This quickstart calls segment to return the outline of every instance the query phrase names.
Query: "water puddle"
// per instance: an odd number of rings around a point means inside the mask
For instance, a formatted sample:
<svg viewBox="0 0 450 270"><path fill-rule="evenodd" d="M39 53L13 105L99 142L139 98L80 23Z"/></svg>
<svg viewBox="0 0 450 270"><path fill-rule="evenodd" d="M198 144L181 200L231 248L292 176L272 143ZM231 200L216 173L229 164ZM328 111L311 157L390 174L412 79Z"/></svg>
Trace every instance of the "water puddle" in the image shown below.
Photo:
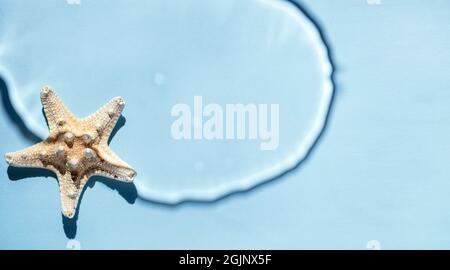
<svg viewBox="0 0 450 270"><path fill-rule="evenodd" d="M111 148L138 171L138 176L135 182L139 196L145 199L167 203L176 203L186 200L214 200L232 192L247 190L277 176L294 167L305 157L321 132L327 117L333 91L331 77L332 67L325 46L315 25L296 7L287 1L265 0L188 0L168 1L164 0L144 1L131 0L103 1L96 0L66 1L25 1L3 0L0 18L0 74L7 83L12 103L30 130L44 138L48 132L41 110L39 93L42 86L48 84L52 86L75 114L81 117L90 114L114 96L123 96L127 104L124 111L126 122L111 142ZM227 126L227 105L243 104L255 109L256 121ZM189 109L192 127L190 131L191 139L174 136L174 122L180 118L184 109ZM208 135L204 129L212 115L210 111L223 112L214 124L222 123L223 131ZM231 128L248 127L243 137L227 138L226 132ZM256 133L250 136L252 124ZM269 145L271 149L263 149L262 145Z"/></svg>

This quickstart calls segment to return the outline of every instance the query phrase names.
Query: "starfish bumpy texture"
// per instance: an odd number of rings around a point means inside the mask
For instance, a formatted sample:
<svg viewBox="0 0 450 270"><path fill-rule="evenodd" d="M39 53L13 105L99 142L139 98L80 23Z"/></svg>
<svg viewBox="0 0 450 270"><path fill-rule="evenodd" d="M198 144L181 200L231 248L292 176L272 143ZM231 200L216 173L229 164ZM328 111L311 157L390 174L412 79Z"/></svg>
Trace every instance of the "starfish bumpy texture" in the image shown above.
<svg viewBox="0 0 450 270"><path fill-rule="evenodd" d="M136 175L135 171L126 163L119 158L108 146L108 140L120 116L125 104L121 97L114 98L92 115L82 119L75 117L67 108L52 89L45 85L41 92L41 99L49 129L49 135L47 139L23 150L6 154L5 157L8 164L17 167L28 167L48 169L56 174L60 188L61 206L63 215L69 218L74 218L80 196L86 183L91 176L98 175L105 176L120 181L131 182Z"/></svg>

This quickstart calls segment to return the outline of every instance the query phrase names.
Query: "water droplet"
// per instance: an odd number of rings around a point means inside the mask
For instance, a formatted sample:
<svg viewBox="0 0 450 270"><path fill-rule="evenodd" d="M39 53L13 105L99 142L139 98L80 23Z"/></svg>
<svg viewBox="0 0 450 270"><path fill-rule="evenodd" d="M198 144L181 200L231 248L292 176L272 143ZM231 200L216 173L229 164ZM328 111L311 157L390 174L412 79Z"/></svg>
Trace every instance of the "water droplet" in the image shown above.
<svg viewBox="0 0 450 270"><path fill-rule="evenodd" d="M155 73L154 77L154 81L155 85L160 86L162 86L165 82L165 78L164 74L158 72L156 73Z"/></svg>

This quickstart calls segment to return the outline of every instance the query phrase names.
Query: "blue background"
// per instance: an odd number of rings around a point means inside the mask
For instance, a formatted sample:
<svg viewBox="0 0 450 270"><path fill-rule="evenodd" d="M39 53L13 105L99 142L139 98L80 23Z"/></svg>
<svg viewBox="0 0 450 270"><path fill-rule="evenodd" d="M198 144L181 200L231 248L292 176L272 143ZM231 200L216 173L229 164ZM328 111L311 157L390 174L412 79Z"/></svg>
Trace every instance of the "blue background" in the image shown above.
<svg viewBox="0 0 450 270"><path fill-rule="evenodd" d="M333 1L301 1L302 5L315 19L325 33L336 67L336 95L326 130L308 159L297 169L275 180L260 186L248 192L232 195L212 203L188 203L172 206L143 201L136 197L136 191L130 186L113 185L99 180L83 194L79 217L74 223L63 220L60 214L59 191L55 180L50 177L35 177L14 181L15 173L0 161L0 248L64 249L69 237L80 241L82 249L125 248L195 249L199 248L272 249L290 248L309 249L365 249L368 240L379 240L383 249L416 248L450 248L450 181L449 177L450 87L450 1L423 1L381 0L381 5L370 5L363 0ZM23 148L30 144L6 110L8 106L7 92L3 89L0 116L0 153Z"/></svg>

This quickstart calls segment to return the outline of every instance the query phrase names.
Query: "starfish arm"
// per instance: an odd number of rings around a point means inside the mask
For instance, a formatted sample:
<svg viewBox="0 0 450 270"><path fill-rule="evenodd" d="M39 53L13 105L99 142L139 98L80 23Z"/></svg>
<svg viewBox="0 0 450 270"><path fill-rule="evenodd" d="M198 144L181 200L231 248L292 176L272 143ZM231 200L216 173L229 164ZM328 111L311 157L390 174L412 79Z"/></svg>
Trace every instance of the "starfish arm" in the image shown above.
<svg viewBox="0 0 450 270"><path fill-rule="evenodd" d="M107 143L110 136L124 108L125 103L122 97L115 97L102 107L93 114L83 120L86 123L93 123L96 130L100 137L99 143Z"/></svg>
<svg viewBox="0 0 450 270"><path fill-rule="evenodd" d="M48 86L44 86L41 92L41 100L49 128L51 135L57 132L58 130L63 128L69 124L74 122L76 118L68 109L61 100L55 92Z"/></svg>
<svg viewBox="0 0 450 270"><path fill-rule="evenodd" d="M44 157L48 155L48 148L45 143L41 142L32 146L16 152L5 153L5 157L6 161L9 165L16 167L26 167L45 168L45 167L42 161Z"/></svg>
<svg viewBox="0 0 450 270"><path fill-rule="evenodd" d="M134 179L136 175L136 171L132 167L122 160L106 145L99 145L97 150L102 160L99 171L95 173L104 176L117 180L126 182L130 182Z"/></svg>
<svg viewBox="0 0 450 270"><path fill-rule="evenodd" d="M71 173L67 171L63 174L57 170L56 173L58 179L60 191L61 207L62 213L65 217L70 218L74 218L76 211L83 189L89 178L87 175L85 175L76 181L73 180Z"/></svg>

